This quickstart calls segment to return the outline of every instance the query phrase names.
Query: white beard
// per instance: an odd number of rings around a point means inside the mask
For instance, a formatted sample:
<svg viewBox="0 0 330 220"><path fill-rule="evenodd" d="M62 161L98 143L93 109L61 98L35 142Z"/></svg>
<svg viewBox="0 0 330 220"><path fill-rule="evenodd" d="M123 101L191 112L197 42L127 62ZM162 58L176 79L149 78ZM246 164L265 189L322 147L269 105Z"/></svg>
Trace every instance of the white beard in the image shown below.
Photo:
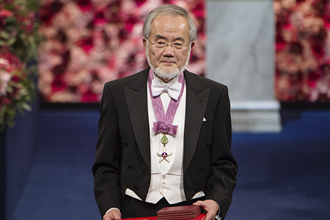
<svg viewBox="0 0 330 220"><path fill-rule="evenodd" d="M149 57L148 41L147 40L146 50L146 54L149 66L150 66L154 73L156 75L160 78L165 80L168 81L172 80L182 72L184 71L187 66L188 65L191 51L191 47L189 45L189 49L187 57L184 65L181 69L177 68L174 70L165 70L160 67L155 68L151 63Z"/></svg>
<svg viewBox="0 0 330 220"><path fill-rule="evenodd" d="M169 80L173 79L180 74L180 72L178 68L177 68L174 70L164 70L160 67L158 67L155 69L151 66L152 69L155 74L156 75L160 78L162 79Z"/></svg>

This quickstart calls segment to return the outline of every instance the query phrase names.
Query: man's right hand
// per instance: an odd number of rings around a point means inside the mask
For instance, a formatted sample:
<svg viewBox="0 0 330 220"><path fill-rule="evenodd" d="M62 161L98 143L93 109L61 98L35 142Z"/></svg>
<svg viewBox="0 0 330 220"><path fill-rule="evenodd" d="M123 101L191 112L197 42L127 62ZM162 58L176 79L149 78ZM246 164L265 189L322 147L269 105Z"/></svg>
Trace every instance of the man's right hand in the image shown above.
<svg viewBox="0 0 330 220"><path fill-rule="evenodd" d="M121 220L121 211L120 213L119 209L115 208L113 209L111 209L108 211L106 213L103 217L103 220Z"/></svg>

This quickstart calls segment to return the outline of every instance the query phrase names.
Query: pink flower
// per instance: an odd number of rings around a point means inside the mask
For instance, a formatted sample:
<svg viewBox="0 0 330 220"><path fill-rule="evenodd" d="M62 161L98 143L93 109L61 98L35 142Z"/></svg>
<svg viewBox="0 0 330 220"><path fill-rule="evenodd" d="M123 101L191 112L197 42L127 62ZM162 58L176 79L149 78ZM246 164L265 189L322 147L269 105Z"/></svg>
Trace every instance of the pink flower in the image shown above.
<svg viewBox="0 0 330 220"><path fill-rule="evenodd" d="M6 9L2 9L0 12L0 17L9 17L13 16L13 13L10 11Z"/></svg>
<svg viewBox="0 0 330 220"><path fill-rule="evenodd" d="M0 58L0 68L6 68L9 64L8 60L3 58Z"/></svg>
<svg viewBox="0 0 330 220"><path fill-rule="evenodd" d="M8 83L11 77L10 73L9 73L5 71L1 71L0 69L0 95L4 96L7 93L6 90Z"/></svg>

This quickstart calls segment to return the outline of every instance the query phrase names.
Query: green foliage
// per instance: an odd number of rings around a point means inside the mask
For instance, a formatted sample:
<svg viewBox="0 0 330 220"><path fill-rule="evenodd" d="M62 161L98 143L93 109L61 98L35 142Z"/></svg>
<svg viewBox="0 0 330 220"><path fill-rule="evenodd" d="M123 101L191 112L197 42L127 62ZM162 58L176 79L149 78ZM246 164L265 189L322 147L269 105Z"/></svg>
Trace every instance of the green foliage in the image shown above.
<svg viewBox="0 0 330 220"><path fill-rule="evenodd" d="M38 58L38 45L42 40L42 39L38 32L39 24L36 14L39 7L39 0L4 0L0 7L0 132L8 126L13 126L16 113L24 114L25 111L31 111L32 109L30 105L36 92L34 80L36 72L36 65Z"/></svg>

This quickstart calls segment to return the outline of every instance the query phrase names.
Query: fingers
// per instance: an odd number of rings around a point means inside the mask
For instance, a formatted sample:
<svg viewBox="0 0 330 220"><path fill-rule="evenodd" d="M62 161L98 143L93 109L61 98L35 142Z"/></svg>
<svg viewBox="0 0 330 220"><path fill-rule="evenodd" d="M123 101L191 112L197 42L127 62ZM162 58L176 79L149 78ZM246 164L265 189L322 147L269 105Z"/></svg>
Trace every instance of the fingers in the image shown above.
<svg viewBox="0 0 330 220"><path fill-rule="evenodd" d="M193 204L201 207L207 212L205 220L214 220L216 215L217 215L219 208L218 203L213 200L206 200L202 201L198 201Z"/></svg>

